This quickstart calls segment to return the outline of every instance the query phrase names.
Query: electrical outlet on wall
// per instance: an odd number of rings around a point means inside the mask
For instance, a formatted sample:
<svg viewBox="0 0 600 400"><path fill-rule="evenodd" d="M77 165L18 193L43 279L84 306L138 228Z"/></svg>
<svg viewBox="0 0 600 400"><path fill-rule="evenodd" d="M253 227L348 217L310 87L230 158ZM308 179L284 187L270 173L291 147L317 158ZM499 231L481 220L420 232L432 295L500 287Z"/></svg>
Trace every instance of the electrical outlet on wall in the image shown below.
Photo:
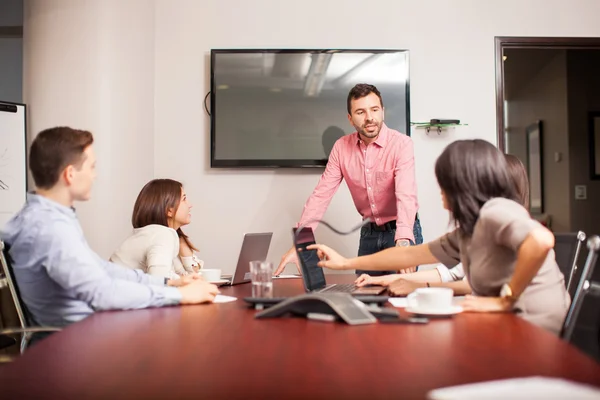
<svg viewBox="0 0 600 400"><path fill-rule="evenodd" d="M578 200L586 200L587 198L587 186L585 185L576 185L575 188L575 199Z"/></svg>

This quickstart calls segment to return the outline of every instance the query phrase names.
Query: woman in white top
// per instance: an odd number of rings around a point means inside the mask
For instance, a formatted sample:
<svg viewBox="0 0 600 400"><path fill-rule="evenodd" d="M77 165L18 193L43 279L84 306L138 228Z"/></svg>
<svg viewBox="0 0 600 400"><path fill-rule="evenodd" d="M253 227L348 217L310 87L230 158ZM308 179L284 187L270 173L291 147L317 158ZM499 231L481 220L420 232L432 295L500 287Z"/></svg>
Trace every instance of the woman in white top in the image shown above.
<svg viewBox="0 0 600 400"><path fill-rule="evenodd" d="M112 262L135 269L140 269L151 275L172 279L176 279L198 270L202 266L202 262L196 259L193 252L198 250L180 228L191 223L191 206L181 183L170 179L155 179L146 184L137 197L132 216L133 234L125 240L110 258Z"/></svg>
<svg viewBox="0 0 600 400"><path fill-rule="evenodd" d="M448 268L442 264L437 264L435 268L406 274L395 274L383 276L372 276L365 274L361 275L356 281L357 286L374 285L378 285L389 286L389 290L393 295L404 296L421 287L448 287L453 289L456 295L463 295L471 293L471 289L466 279L463 265L459 264L452 268ZM513 155L508 154L504 154L508 170L509 176L514 182L519 202L527 209L529 208L529 183L526 170L520 159Z"/></svg>

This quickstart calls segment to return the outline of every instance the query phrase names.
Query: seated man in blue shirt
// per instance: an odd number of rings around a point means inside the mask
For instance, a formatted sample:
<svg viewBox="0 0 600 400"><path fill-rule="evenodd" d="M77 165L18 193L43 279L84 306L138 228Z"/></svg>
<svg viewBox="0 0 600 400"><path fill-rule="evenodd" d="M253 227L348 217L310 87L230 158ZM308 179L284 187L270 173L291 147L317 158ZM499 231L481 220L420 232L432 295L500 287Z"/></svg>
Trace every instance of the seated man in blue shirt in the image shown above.
<svg viewBox="0 0 600 400"><path fill-rule="evenodd" d="M145 274L140 270L131 270L104 260L91 249L85 239L73 207L74 201L86 201L90 199L92 184L96 176L93 137L90 132L63 127L44 130L35 139L30 149L29 166L37 188L36 194L28 194L26 205L3 227L2 240L9 245L16 281L22 298L36 324L51 326L63 326L83 319L96 311L137 309L151 307L212 302L219 289L202 279L189 278L169 281Z"/></svg>

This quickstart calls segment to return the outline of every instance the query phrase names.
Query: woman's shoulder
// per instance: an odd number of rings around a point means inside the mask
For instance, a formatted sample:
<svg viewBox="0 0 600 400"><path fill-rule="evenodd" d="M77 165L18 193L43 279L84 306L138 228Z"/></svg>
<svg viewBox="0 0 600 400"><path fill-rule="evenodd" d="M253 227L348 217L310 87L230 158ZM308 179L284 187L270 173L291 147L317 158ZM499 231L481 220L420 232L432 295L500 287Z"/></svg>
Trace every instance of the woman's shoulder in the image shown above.
<svg viewBox="0 0 600 400"><path fill-rule="evenodd" d="M515 212L519 213L521 212L529 214L528 212L522 205L515 201L510 199L498 197L499 198L493 198L489 200L485 203L481 209L480 214L483 216L499 213L511 213Z"/></svg>
<svg viewBox="0 0 600 400"><path fill-rule="evenodd" d="M155 238L168 239L173 239L178 240L178 236L177 232L173 229L169 227L161 225L155 224L151 224L134 230L134 234L140 236L146 236Z"/></svg>

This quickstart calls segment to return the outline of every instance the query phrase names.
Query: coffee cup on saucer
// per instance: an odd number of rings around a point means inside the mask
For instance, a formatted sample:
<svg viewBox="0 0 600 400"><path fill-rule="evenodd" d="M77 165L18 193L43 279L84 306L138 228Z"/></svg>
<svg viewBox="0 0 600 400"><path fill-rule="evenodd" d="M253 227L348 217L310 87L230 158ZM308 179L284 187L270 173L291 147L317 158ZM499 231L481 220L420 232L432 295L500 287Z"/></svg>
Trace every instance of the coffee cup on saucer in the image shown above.
<svg viewBox="0 0 600 400"><path fill-rule="evenodd" d="M208 269L202 268L204 269L200 269L198 273L206 280L210 282L214 282L222 280L221 279L221 273L222 273L221 269Z"/></svg>
<svg viewBox="0 0 600 400"><path fill-rule="evenodd" d="M462 307L452 305L454 291L449 288L427 287L429 288L419 288L407 296L408 307L407 307L406 311L418 314L439 315L451 315L462 311Z"/></svg>

